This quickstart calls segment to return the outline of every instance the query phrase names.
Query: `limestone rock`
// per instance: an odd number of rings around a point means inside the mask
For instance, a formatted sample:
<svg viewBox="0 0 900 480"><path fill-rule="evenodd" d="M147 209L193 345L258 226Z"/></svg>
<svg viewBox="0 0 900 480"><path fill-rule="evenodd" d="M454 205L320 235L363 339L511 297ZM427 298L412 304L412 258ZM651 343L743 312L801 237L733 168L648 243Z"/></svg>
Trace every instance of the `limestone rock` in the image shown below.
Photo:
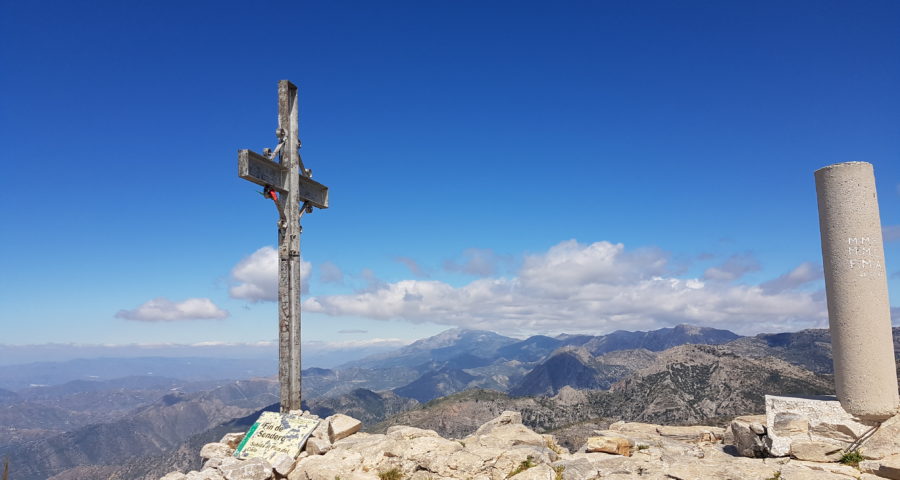
<svg viewBox="0 0 900 480"><path fill-rule="evenodd" d="M225 443L209 443L201 447L200 456L205 459L210 459L220 457L230 457L233 453L233 449Z"/></svg>
<svg viewBox="0 0 900 480"><path fill-rule="evenodd" d="M567 480L584 480L596 478L597 473L597 469L593 467L590 461L585 458L579 458L575 459L567 459L554 462L551 466L555 468L561 468L562 470L563 478Z"/></svg>
<svg viewBox="0 0 900 480"><path fill-rule="evenodd" d="M781 471L780 467L764 463L760 460L753 460L737 457L731 462L720 459L716 461L695 460L691 461L675 457L673 462L661 470L659 466L653 465L658 475L650 478L668 479L673 478L696 480L749 480L779 478L774 475ZM644 479L639 470L633 478L638 479Z"/></svg>
<svg viewBox="0 0 900 480"><path fill-rule="evenodd" d="M686 442L706 442L713 443L721 441L726 430L720 427L704 426L664 426L644 423L619 421L610 425L609 430L635 434L658 436Z"/></svg>
<svg viewBox="0 0 900 480"><path fill-rule="evenodd" d="M507 424L495 426L491 429L489 434L479 434L480 429L473 435L465 438L461 441L466 444L478 445L483 448L508 448L522 445L526 445L535 447L546 448L544 438L530 429L520 424Z"/></svg>
<svg viewBox="0 0 900 480"><path fill-rule="evenodd" d="M744 457L759 458L765 457L766 447L764 440L765 428L762 424L766 421L765 415L758 415L756 416L748 416L736 417L728 427L728 431L724 436L729 438L728 442L734 446L738 454Z"/></svg>
<svg viewBox="0 0 900 480"><path fill-rule="evenodd" d="M754 416L756 417L761 417L761 421L755 421L750 424L750 428L755 434L760 435L766 435L766 429L764 425L765 421L765 415Z"/></svg>
<svg viewBox="0 0 900 480"><path fill-rule="evenodd" d="M823 471L818 471L809 469L799 466L787 465L780 470L780 480L855 480L856 476L850 476L842 474Z"/></svg>
<svg viewBox="0 0 900 480"><path fill-rule="evenodd" d="M896 454L900 454L900 413L882 423L870 438L864 442L861 449L861 453L865 458L872 459L879 459Z"/></svg>
<svg viewBox="0 0 900 480"><path fill-rule="evenodd" d="M431 430L407 426L398 425L387 428L386 435L391 438L409 440L424 437L441 438L435 431Z"/></svg>
<svg viewBox="0 0 900 480"><path fill-rule="evenodd" d="M403 426L393 426L384 434L355 433L330 443L329 433L334 433L334 426L314 432L307 446L285 477L290 480L377 480L379 474L396 469L404 480L505 480L525 461L534 465L513 477L520 480L556 480L558 470L564 480L625 479L662 480L668 478L719 480L770 479L777 475L784 480L852 480L862 474L853 468L836 463L820 463L789 458L755 458L735 457L725 451L719 443L709 441L725 435L720 429L705 427L676 428L656 425L619 422L609 430L596 431L598 438L591 438L582 451L572 454L556 446L553 436L538 434L523 425L517 412L505 412L478 428L471 436L458 440L445 439L432 430ZM809 438L792 440L794 457L831 460L830 455L841 452L839 443ZM743 435L758 439L769 427L763 427L761 417L736 418L727 433L736 439ZM868 476L892 474L894 457L886 457L876 463L867 464ZM218 468L224 473L249 463L229 457L222 459ZM610 448L596 449L613 453L589 453L588 443L599 443ZM321 439L327 450L313 456ZM234 480L227 476L202 480ZM201 480L176 476L170 480ZM782 431L789 431L792 427L781 422ZM809 422L810 430L821 423ZM276 478L285 478L282 470ZM624 456L627 447L631 456Z"/></svg>
<svg viewBox="0 0 900 480"><path fill-rule="evenodd" d="M590 453L597 453L599 452L627 456L631 456L632 452L633 442L628 439L622 437L604 436L595 436L588 438L584 448L585 452Z"/></svg>
<svg viewBox="0 0 900 480"><path fill-rule="evenodd" d="M859 467L861 471L875 475L879 477L895 480L900 480L900 454L896 454L877 460L867 460L860 462Z"/></svg>
<svg viewBox="0 0 900 480"><path fill-rule="evenodd" d="M246 433L238 432L225 434L219 442L228 445L232 449L236 449L239 444L243 439Z"/></svg>
<svg viewBox="0 0 900 480"><path fill-rule="evenodd" d="M859 475L859 470L851 466L838 463L827 463L803 461L794 459L788 462L787 464L795 466L801 466L811 470L845 475L846 476L855 477Z"/></svg>
<svg viewBox="0 0 900 480"><path fill-rule="evenodd" d="M329 440L333 443L339 440L347 437L359 431L363 424L358 420L346 415L340 414L336 414L328 417L328 432Z"/></svg>
<svg viewBox="0 0 900 480"><path fill-rule="evenodd" d="M422 469L442 475L450 475L455 471L467 467L459 465L460 460L472 460L468 458L462 457L451 458L457 453L464 449L459 442L445 439L428 430L413 429L424 433L420 435L415 435L409 430L397 430L388 433L383 452L385 457L398 459L398 463L409 467L412 471ZM481 461L469 462L481 466Z"/></svg>
<svg viewBox="0 0 900 480"><path fill-rule="evenodd" d="M209 468L220 469L240 464L242 461L232 456L230 457L218 457L208 460L204 466L204 470Z"/></svg>
<svg viewBox="0 0 900 480"><path fill-rule="evenodd" d="M658 435L658 425L644 423L619 421L614 423L609 426L609 430L621 432L646 434L655 436Z"/></svg>
<svg viewBox="0 0 900 480"><path fill-rule="evenodd" d="M503 411L501 415L487 422L478 428L472 436L478 436L488 434L496 428L508 425L522 425L522 418L521 413L513 411Z"/></svg>
<svg viewBox="0 0 900 480"><path fill-rule="evenodd" d="M311 456L306 458L299 462L295 468L288 476L288 480L334 480L334 476L339 476L343 479L345 475L355 471L360 467L363 459L360 453L352 451L340 449L335 449L324 456Z"/></svg>
<svg viewBox="0 0 900 480"><path fill-rule="evenodd" d="M310 436L312 438L317 438L325 440L331 443L328 433L330 424L330 421L326 419L327 420L320 421L319 425L314 429Z"/></svg>
<svg viewBox="0 0 900 480"><path fill-rule="evenodd" d="M328 452L332 447L332 443L325 439L312 437L307 440L305 451L310 455L322 455Z"/></svg>
<svg viewBox="0 0 900 480"><path fill-rule="evenodd" d="M800 460L816 462L834 462L839 461L844 451L841 446L825 442L799 441L793 441L790 447L790 455Z"/></svg>
<svg viewBox="0 0 900 480"><path fill-rule="evenodd" d="M550 434L543 434L542 436L544 440L544 445L557 455L570 453L567 449L559 444L555 436Z"/></svg>
<svg viewBox="0 0 900 480"><path fill-rule="evenodd" d="M179 472L171 472L166 475L160 478L160 480L184 480L186 476L183 473Z"/></svg>
<svg viewBox="0 0 900 480"><path fill-rule="evenodd" d="M517 480L554 480L555 472L551 467L545 464L543 464L527 469L509 478Z"/></svg>
<svg viewBox="0 0 900 480"><path fill-rule="evenodd" d="M677 440L688 442L701 443L699 442L716 443L722 440L724 432L724 428L708 426L659 426L657 430L660 436Z"/></svg>
<svg viewBox="0 0 900 480"><path fill-rule="evenodd" d="M287 476L292 469L294 468L296 460L289 455L284 453L280 453L271 460L272 469L279 475L283 476Z"/></svg>
<svg viewBox="0 0 900 480"><path fill-rule="evenodd" d="M223 462L227 462L237 460L232 457L214 457L205 461L201 470L204 470L212 468L217 468L221 466Z"/></svg>
<svg viewBox="0 0 900 480"><path fill-rule="evenodd" d="M766 395L766 444L770 454L774 456L784 456L789 454L791 443L795 441L820 441L838 444L846 449L855 441L872 427L874 423L861 421L846 412L834 396L804 397L795 397Z"/></svg>
<svg viewBox="0 0 900 480"><path fill-rule="evenodd" d="M223 476L218 470L214 469L209 469L207 470L203 470L199 472L195 471L192 471L185 475L184 480L224 480Z"/></svg>
<svg viewBox="0 0 900 480"><path fill-rule="evenodd" d="M273 468L269 462L260 458L250 458L246 460L239 460L235 463L224 464L218 468L226 480L267 480L272 478Z"/></svg>

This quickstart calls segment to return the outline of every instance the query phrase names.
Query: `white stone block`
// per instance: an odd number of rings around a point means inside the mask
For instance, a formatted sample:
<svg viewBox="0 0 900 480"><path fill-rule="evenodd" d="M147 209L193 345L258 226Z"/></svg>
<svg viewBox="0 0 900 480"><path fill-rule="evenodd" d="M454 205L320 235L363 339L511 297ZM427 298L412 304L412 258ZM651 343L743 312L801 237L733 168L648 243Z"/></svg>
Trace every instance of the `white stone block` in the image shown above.
<svg viewBox="0 0 900 480"><path fill-rule="evenodd" d="M883 478L895 480L900 480L900 454L896 454L879 460L867 460L859 463L859 467L861 471L875 475Z"/></svg>
<svg viewBox="0 0 900 480"><path fill-rule="evenodd" d="M266 460L259 458L250 458L246 460L239 460L235 463L225 466L218 467L226 480L268 480L272 478L273 474L272 465Z"/></svg>
<svg viewBox="0 0 900 480"><path fill-rule="evenodd" d="M209 459L221 457L230 457L233 453L233 449L224 443L219 443L209 443L201 447L200 456L205 459Z"/></svg>
<svg viewBox="0 0 900 480"><path fill-rule="evenodd" d="M835 396L800 397L766 395L766 428L767 432L766 443L770 454L774 456L788 456L792 441L818 441L832 443L846 448L875 424L857 418L845 411ZM798 427L805 422L805 430Z"/></svg>
<svg viewBox="0 0 900 480"><path fill-rule="evenodd" d="M279 475L286 476L292 471L295 465L295 459L289 455L284 453L280 453L273 458L270 462L274 471Z"/></svg>
<svg viewBox="0 0 900 480"><path fill-rule="evenodd" d="M328 432L330 442L332 443L349 436L357 432L361 429L362 425L361 421L346 415L340 414L336 414L328 418L329 424L329 428Z"/></svg>

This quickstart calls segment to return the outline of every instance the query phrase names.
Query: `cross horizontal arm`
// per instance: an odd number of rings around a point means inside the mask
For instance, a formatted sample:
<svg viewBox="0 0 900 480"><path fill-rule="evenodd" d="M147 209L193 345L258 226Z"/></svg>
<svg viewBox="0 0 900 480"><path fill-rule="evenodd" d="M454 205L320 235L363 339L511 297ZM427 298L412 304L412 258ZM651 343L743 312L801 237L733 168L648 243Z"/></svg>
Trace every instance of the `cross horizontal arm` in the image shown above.
<svg viewBox="0 0 900 480"><path fill-rule="evenodd" d="M269 186L281 193L286 193L288 190L288 169L278 163L272 161L260 154L249 150L239 150L238 157L239 177L262 186Z"/></svg>
<svg viewBox="0 0 900 480"><path fill-rule="evenodd" d="M249 150L239 150L238 155L239 177L262 186L269 186L281 193L287 193L289 189L289 182L290 170L284 166L269 159L262 155ZM300 202L309 202L312 206L323 209L328 208L328 188L306 176L298 175L298 182L297 191Z"/></svg>
<svg viewBox="0 0 900 480"><path fill-rule="evenodd" d="M298 194L300 202L307 202L314 207L322 209L328 208L328 188L308 177L299 175Z"/></svg>

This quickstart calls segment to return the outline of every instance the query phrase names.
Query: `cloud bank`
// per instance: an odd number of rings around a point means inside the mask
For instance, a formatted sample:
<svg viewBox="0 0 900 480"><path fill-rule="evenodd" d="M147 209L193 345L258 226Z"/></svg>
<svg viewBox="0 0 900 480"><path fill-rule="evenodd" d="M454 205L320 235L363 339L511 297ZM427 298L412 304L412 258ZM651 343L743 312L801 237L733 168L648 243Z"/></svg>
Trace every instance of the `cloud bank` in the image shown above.
<svg viewBox="0 0 900 480"><path fill-rule="evenodd" d="M210 319L223 319L229 316L228 312L219 308L209 298L190 298L180 302L174 302L162 296L148 301L133 310L119 310L114 317L130 320L146 322L159 322L193 320Z"/></svg>
<svg viewBox="0 0 900 480"><path fill-rule="evenodd" d="M248 300L252 302L267 301L276 301L278 297L278 254L277 249L266 245L240 261L231 271L231 277L236 284L229 289L229 294L232 298ZM301 293L307 293L309 284L308 280L311 272L311 263L301 260Z"/></svg>
<svg viewBox="0 0 900 480"><path fill-rule="evenodd" d="M793 330L826 326L827 316L823 295L816 292L799 291L798 287L818 278L817 266L805 264L763 285L741 285L728 281L756 268L752 259L738 258L717 268L714 281L678 278L672 272L667 253L658 249L626 250L623 244L600 242L585 245L569 239L556 245L543 254L526 256L516 276L481 278L459 287L435 280L409 280L373 285L366 290L351 294L313 297L304 302L305 311L337 316L347 315L383 320L400 320L418 323L425 322L498 331L514 334L561 332L601 332L619 329L653 329L680 323L688 323L725 328L744 333Z"/></svg>

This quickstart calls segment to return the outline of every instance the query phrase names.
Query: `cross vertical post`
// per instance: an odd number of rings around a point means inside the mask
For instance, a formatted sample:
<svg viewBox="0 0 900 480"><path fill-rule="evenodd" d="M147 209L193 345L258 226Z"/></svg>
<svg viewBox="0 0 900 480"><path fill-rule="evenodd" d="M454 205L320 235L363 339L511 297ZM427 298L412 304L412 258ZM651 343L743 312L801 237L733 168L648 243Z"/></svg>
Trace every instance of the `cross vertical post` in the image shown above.
<svg viewBox="0 0 900 480"><path fill-rule="evenodd" d="M278 234L279 240L279 372L281 412L301 409L300 310L300 236L301 232L298 189L299 163L298 91L296 86L285 80L279 82L278 94L279 111L278 115L279 131L283 135L282 164L288 171L288 192L279 199L285 217L279 224Z"/></svg>
<svg viewBox="0 0 900 480"><path fill-rule="evenodd" d="M328 208L328 188L311 179L311 171L305 168L299 153L300 146L298 113L299 107L297 87L287 80L280 80L278 91L278 127L276 134L280 142L274 151L265 150L263 155L247 150L238 150L238 176L264 187L263 195L275 201L279 211L278 234L278 277L279 359L280 408L283 413L301 409L301 314L300 235L302 231L300 220L304 212L311 212L313 208Z"/></svg>

